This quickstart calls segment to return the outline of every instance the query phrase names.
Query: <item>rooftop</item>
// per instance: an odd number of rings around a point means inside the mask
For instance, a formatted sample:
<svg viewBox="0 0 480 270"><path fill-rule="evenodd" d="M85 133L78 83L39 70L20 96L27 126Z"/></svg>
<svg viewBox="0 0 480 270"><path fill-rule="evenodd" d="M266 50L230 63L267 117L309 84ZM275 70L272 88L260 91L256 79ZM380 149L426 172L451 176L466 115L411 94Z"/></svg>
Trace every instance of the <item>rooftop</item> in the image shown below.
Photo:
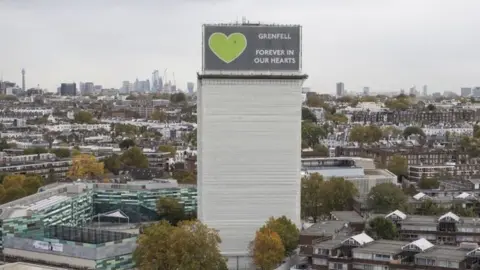
<svg viewBox="0 0 480 270"><path fill-rule="evenodd" d="M329 220L331 221L323 221L315 224L306 229L301 232L302 235L333 235L337 233L342 230L342 229L347 227L345 221L335 221Z"/></svg>
<svg viewBox="0 0 480 270"><path fill-rule="evenodd" d="M365 222L364 218L354 211L332 211L331 214L335 219L339 221L343 221L355 223L363 223Z"/></svg>
<svg viewBox="0 0 480 270"><path fill-rule="evenodd" d="M362 247L354 248L353 251L360 251L363 253L365 252L377 254L392 254L390 255L397 254L401 252L402 252L402 247L410 243L407 242L390 240L378 240L363 246Z"/></svg>
<svg viewBox="0 0 480 270"><path fill-rule="evenodd" d="M433 247L423 252L419 253L414 256L417 258L440 259L447 259L447 257L449 261L457 261L459 262L464 260L468 251L468 250L463 249L455 246L433 246Z"/></svg>
<svg viewBox="0 0 480 270"><path fill-rule="evenodd" d="M15 262L17 263L10 263L2 265L0 265L0 269L11 270L61 270L65 268L57 268L46 266L34 264L19 262Z"/></svg>

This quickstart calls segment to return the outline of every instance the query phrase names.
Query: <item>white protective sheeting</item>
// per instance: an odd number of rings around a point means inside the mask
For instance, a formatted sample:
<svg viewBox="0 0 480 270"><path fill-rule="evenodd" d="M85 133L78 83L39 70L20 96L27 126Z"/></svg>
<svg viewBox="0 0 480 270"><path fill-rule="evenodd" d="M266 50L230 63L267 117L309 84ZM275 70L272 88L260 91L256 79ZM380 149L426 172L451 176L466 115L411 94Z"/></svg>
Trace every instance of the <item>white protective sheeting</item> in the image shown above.
<svg viewBox="0 0 480 270"><path fill-rule="evenodd" d="M278 217L284 215L293 221L300 229L300 187L301 117L301 90L302 80L265 80L203 79L199 85L198 138L198 218L208 226L218 230L222 241L220 249L227 256L238 256L247 255L249 243L253 240L256 231L272 216Z"/></svg>

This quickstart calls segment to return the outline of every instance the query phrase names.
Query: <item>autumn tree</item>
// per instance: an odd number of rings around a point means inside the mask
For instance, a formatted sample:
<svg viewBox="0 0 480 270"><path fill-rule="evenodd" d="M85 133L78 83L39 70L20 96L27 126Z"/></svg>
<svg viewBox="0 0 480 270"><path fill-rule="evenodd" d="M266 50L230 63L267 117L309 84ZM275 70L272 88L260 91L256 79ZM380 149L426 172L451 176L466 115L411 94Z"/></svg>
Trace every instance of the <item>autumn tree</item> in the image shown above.
<svg viewBox="0 0 480 270"><path fill-rule="evenodd" d="M281 240L285 250L285 256L288 256L297 248L299 239L299 231L295 224L289 219L285 215L278 218L270 217L264 226L260 229L261 231L266 230L270 230L278 234Z"/></svg>
<svg viewBox="0 0 480 270"><path fill-rule="evenodd" d="M42 186L43 186L44 182L42 177L38 175L28 175L26 176L25 177L25 181L24 179L22 187L25 191L27 196L33 194L37 193L39 188Z"/></svg>
<svg viewBox="0 0 480 270"><path fill-rule="evenodd" d="M324 106L325 102L322 99L318 94L310 94L312 95L307 95L306 104L307 106L312 107L320 107Z"/></svg>
<svg viewBox="0 0 480 270"><path fill-rule="evenodd" d="M170 224L175 225L179 222L185 219L186 216L184 211L184 207L183 205L178 199L169 197L162 197L157 201L156 206L157 212L160 217L168 221Z"/></svg>
<svg viewBox="0 0 480 270"><path fill-rule="evenodd" d="M104 175L104 163L100 161L100 163L93 155L85 154L80 154L73 157L72 164L67 174L68 178L74 179L81 178L79 179L88 178L98 178Z"/></svg>
<svg viewBox="0 0 480 270"><path fill-rule="evenodd" d="M198 221L184 221L179 223L178 226L173 226L166 221L162 221L145 228L142 234L138 237L136 250L134 251L133 258L138 269L143 270L155 270L159 269L166 270L197 270L201 269L222 270L227 270L226 261L220 253L219 244L221 241L217 232Z"/></svg>
<svg viewBox="0 0 480 270"><path fill-rule="evenodd" d="M5 203L19 199L24 197L28 195L27 194L25 190L23 188L13 186L15 187L11 187L5 190L5 194L2 199L2 203Z"/></svg>
<svg viewBox="0 0 480 270"><path fill-rule="evenodd" d="M393 155L387 165L387 169L394 174L398 176L404 176L408 175L408 162L407 158L404 157L399 155Z"/></svg>
<svg viewBox="0 0 480 270"><path fill-rule="evenodd" d="M3 185L6 190L13 187L17 187L21 188L23 185L25 181L25 175L21 174L11 174L13 175L8 175L4 177L3 181Z"/></svg>
<svg viewBox="0 0 480 270"><path fill-rule="evenodd" d="M378 185L377 185L371 189L367 197L367 203L370 209L378 213L390 213L390 212L398 209L403 210L407 207L407 203L408 199L407 197L400 188L391 183L383 183Z"/></svg>
<svg viewBox="0 0 480 270"><path fill-rule="evenodd" d="M153 120L162 121L160 122L165 122L167 119L167 115L164 111L157 109L151 114L150 118Z"/></svg>
<svg viewBox="0 0 480 270"><path fill-rule="evenodd" d="M137 147L132 147L123 153L120 157L120 161L126 166L138 168L148 168L149 164L148 159L143 152L141 148Z"/></svg>
<svg viewBox="0 0 480 270"><path fill-rule="evenodd" d="M269 229L266 229L257 231L254 239L250 246L250 250L253 260L255 266L260 270L274 270L281 263L284 258L285 250L280 237L277 233Z"/></svg>
<svg viewBox="0 0 480 270"><path fill-rule="evenodd" d="M368 222L368 225L367 234L371 236L375 239L379 239L392 240L396 239L398 236L398 231L396 226L391 220L387 219L382 216L379 216L374 218Z"/></svg>

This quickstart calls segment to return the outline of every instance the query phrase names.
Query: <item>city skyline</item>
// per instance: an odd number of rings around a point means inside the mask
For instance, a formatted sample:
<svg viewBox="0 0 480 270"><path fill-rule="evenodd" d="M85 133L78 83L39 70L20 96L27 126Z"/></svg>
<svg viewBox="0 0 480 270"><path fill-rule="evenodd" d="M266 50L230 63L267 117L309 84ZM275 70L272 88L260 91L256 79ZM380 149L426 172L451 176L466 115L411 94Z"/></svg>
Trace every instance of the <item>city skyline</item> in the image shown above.
<svg viewBox="0 0 480 270"><path fill-rule="evenodd" d="M196 81L196 72L200 71L201 55L201 24L206 23L241 21L243 16L253 21L301 24L303 28L303 71L311 76L305 85L318 92L334 93L336 82L344 82L346 90L360 92L367 85L372 92L394 91L414 85L428 85L429 92L460 91L460 87L472 87L480 84L475 73L477 49L480 41L475 31L480 22L475 13L480 7L480 1L464 0L461 5L454 1L404 1L400 2L372 0L359 3L354 1L325 1L299 0L293 5L287 0L242 1L238 0L220 1L213 0L197 1L104 1L100 3L88 0L76 3L66 3L56 0L34 1L0 1L0 30L7 39L0 46L0 71L5 79L22 84L21 69L26 69L26 88L39 86L54 92L62 82L79 82L92 81L108 88L120 88L123 80L148 79L154 69L174 71L178 87L186 89L187 82Z"/></svg>

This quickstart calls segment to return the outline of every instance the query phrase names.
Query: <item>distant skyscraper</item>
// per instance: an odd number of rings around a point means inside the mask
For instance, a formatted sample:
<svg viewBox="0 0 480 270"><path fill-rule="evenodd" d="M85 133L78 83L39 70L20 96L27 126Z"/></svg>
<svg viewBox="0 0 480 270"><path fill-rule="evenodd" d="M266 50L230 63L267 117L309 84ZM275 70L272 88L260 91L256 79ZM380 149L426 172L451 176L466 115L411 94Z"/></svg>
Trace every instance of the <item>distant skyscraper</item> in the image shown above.
<svg viewBox="0 0 480 270"><path fill-rule="evenodd" d="M428 86L426 85L423 86L423 91L422 95L424 96L428 96Z"/></svg>
<svg viewBox="0 0 480 270"><path fill-rule="evenodd" d="M154 72L152 74L152 86L151 91L156 92L156 91L160 91L162 88L162 81L159 75L159 71L158 70L154 70Z"/></svg>
<svg viewBox="0 0 480 270"><path fill-rule="evenodd" d="M95 86L93 82L86 82L84 85L83 93L82 91L81 94L83 95L90 95L95 93Z"/></svg>
<svg viewBox="0 0 480 270"><path fill-rule="evenodd" d="M26 73L25 69L22 69L22 91L25 92L26 90L26 79L25 77Z"/></svg>
<svg viewBox="0 0 480 270"><path fill-rule="evenodd" d="M370 94L370 90L369 87L364 87L363 90L363 95L368 96Z"/></svg>
<svg viewBox="0 0 480 270"><path fill-rule="evenodd" d="M414 85L410 88L409 93L411 95L417 95L417 93L416 86Z"/></svg>
<svg viewBox="0 0 480 270"><path fill-rule="evenodd" d="M468 87L464 87L462 88L461 89L461 96L463 97L467 97L471 95L472 93L472 88Z"/></svg>
<svg viewBox="0 0 480 270"><path fill-rule="evenodd" d="M188 82L187 85L187 89L190 94L192 94L194 91L194 83L192 82Z"/></svg>
<svg viewBox="0 0 480 270"><path fill-rule="evenodd" d="M62 83L60 87L60 95L63 96L75 96L77 95L77 91L76 84L74 83Z"/></svg>
<svg viewBox="0 0 480 270"><path fill-rule="evenodd" d="M336 84L336 94L337 96L341 96L345 95L345 91L344 84L343 82L340 82Z"/></svg>
<svg viewBox="0 0 480 270"><path fill-rule="evenodd" d="M128 81L123 81L122 83L121 92L126 93L128 93L132 91L132 84Z"/></svg>

